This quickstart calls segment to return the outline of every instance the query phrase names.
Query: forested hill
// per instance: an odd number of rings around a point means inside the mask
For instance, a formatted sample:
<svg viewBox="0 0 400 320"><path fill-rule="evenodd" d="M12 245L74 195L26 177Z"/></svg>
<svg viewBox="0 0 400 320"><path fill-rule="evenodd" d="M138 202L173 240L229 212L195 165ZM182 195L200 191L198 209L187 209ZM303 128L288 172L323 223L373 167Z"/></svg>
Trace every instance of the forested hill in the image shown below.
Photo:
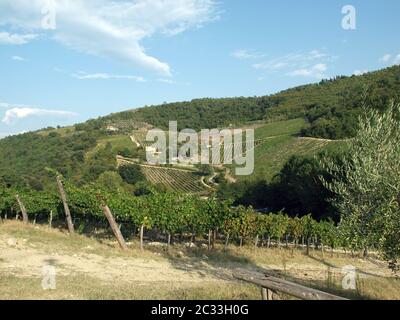
<svg viewBox="0 0 400 320"><path fill-rule="evenodd" d="M126 154L135 157L134 151L125 149L127 145L132 145L128 136L134 130L150 125L163 128L167 126L169 120L177 120L180 128L191 128L195 129L221 127L232 125L239 126L245 122L258 121L275 121L298 118L305 118L310 123L302 134L315 137L334 139L339 139L351 136L355 131L357 116L361 112L363 103L379 108L385 108L391 99L400 101L400 65L359 76L341 77L287 90L270 96L245 98L200 99L187 102L173 103L127 111L92 120L67 128L51 128L6 138L0 140L0 184L12 185L16 183L39 189L53 182L51 176L47 174L46 167L57 170L69 178L81 183L97 180L104 173L116 172L115 154ZM107 129L108 125L119 129L119 138L112 140ZM103 180L110 181L110 175Z"/></svg>
<svg viewBox="0 0 400 320"><path fill-rule="evenodd" d="M245 97L214 99L209 98L147 107L137 110L128 111L108 116L98 120L103 121L117 121L123 119L134 119L146 122L158 127L164 128L168 126L169 120L177 120L180 128L210 128L241 124L248 121L261 120L272 121L302 117L306 117L312 126L305 134L314 137L335 139L350 136L354 133L354 121L359 113L363 104L382 108L386 108L391 98L400 102L400 65L358 76L341 76L328 80L324 80L317 84L312 84L294 88L270 96L243 98Z"/></svg>

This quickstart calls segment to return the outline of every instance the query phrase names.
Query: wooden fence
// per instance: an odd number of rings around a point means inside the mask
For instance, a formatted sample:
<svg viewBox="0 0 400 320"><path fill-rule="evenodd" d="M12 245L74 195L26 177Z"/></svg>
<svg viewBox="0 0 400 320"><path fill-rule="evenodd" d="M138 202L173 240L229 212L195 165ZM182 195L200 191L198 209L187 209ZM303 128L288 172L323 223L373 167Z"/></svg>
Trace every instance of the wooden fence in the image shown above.
<svg viewBox="0 0 400 320"><path fill-rule="evenodd" d="M233 274L236 279L244 281L261 287L261 293L263 300L279 300L279 292L302 300L349 300L344 298L318 290L314 289L289 281L277 277L269 274L265 274L239 269Z"/></svg>

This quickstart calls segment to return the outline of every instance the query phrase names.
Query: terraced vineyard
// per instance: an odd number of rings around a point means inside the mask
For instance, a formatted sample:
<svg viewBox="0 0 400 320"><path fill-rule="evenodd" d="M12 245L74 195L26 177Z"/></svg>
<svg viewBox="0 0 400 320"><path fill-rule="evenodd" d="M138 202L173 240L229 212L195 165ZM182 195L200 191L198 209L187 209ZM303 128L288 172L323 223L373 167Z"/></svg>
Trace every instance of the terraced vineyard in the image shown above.
<svg viewBox="0 0 400 320"><path fill-rule="evenodd" d="M141 164L131 159L125 158L118 156L117 159L118 165L134 164L140 166L141 170L147 179L150 183L158 185L162 185L169 189L177 191L181 191L189 193L201 193L207 191L208 188L207 185L202 182L202 178L196 171L166 167L149 165Z"/></svg>
<svg viewBox="0 0 400 320"><path fill-rule="evenodd" d="M255 170L253 174L248 176L235 177L239 180L271 179L278 173L289 158L294 155L312 156L323 150L332 146L337 147L344 142L302 137L300 137L301 130L306 124L303 119L295 119L291 120L271 123L260 125L255 128L254 152L255 160ZM159 166L152 166L141 164L142 170L148 181L154 184L160 184L172 190L179 190L190 193L201 193L211 188L205 184L200 176L195 171L176 168L172 168ZM235 155L242 154L246 149L246 141L239 143L221 144L220 149L220 153L214 153L211 147L209 153L211 164L224 163L224 156L229 155L228 157L232 158L233 164L224 166L229 168L231 172L235 164ZM133 132L135 140L143 146L146 146L152 143L145 143L146 133L145 129Z"/></svg>
<svg viewBox="0 0 400 320"><path fill-rule="evenodd" d="M211 152L213 151L210 148L210 159L212 164L228 163L234 161L235 161L236 158L241 156L246 152L247 148L247 142L245 141L246 142L237 143L225 144L221 145L221 149L220 154ZM261 140L256 140L252 143L254 143L254 148L256 148L262 144L264 142Z"/></svg>
<svg viewBox="0 0 400 320"><path fill-rule="evenodd" d="M249 176L238 177L239 180L248 180L265 179L270 180L278 173L289 158L294 155L312 156L325 149L333 145L343 144L343 142L303 137L299 137L301 129L307 124L301 118L293 120L271 123L256 128L255 136L257 141L261 141L255 149L255 170L253 174Z"/></svg>
<svg viewBox="0 0 400 320"><path fill-rule="evenodd" d="M182 191L190 193L199 193L205 191L205 187L201 184L200 178L195 172L188 170L161 167L145 165L140 165L141 168L148 181L154 184L161 184L169 189Z"/></svg>

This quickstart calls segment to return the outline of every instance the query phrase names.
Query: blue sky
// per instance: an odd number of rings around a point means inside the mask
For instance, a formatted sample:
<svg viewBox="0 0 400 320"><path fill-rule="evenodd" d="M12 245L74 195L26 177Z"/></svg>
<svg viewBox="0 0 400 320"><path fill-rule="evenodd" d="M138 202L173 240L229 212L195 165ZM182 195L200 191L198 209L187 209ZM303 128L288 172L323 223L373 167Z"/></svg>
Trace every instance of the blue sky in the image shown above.
<svg viewBox="0 0 400 320"><path fill-rule="evenodd" d="M378 69L400 63L400 45L398 36L400 4L399 0L351 0L347 1L291 0L167 0L119 0L115 1L99 0L0 0L0 136L38 129L42 127L71 124L109 113L147 105L205 97L249 96L270 94L287 88L342 74L349 75ZM342 29L342 7L351 4L356 10L356 30ZM55 12L55 28L43 28L43 19L51 16Z"/></svg>

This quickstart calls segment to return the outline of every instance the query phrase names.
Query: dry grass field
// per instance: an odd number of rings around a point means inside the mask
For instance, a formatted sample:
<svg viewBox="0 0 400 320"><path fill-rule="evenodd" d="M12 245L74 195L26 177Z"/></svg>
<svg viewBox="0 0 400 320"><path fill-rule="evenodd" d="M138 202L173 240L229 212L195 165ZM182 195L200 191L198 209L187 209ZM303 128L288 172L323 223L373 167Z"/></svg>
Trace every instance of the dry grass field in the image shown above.
<svg viewBox="0 0 400 320"><path fill-rule="evenodd" d="M367 260L336 253L322 256L321 252L314 251L308 256L299 250L293 252L289 249L255 249L251 245L240 248L232 246L226 251L218 247L210 253L203 247L189 248L183 244L176 244L168 252L158 243L147 243L145 252L140 251L137 241L129 243L130 250L125 253L121 252L112 238L108 240L100 240L81 235L68 235L64 231L41 226L25 225L15 221L5 221L0 227L0 299L179 299L260 299L260 289L233 279L232 272L239 267L254 271L273 270L288 279L350 298L357 299L400 299L400 281L389 271L384 263L376 260ZM341 286L343 276L341 267L351 265L357 268L357 289L352 291L344 291ZM42 288L42 271L44 265L53 265L56 271L56 290L46 290Z"/></svg>

